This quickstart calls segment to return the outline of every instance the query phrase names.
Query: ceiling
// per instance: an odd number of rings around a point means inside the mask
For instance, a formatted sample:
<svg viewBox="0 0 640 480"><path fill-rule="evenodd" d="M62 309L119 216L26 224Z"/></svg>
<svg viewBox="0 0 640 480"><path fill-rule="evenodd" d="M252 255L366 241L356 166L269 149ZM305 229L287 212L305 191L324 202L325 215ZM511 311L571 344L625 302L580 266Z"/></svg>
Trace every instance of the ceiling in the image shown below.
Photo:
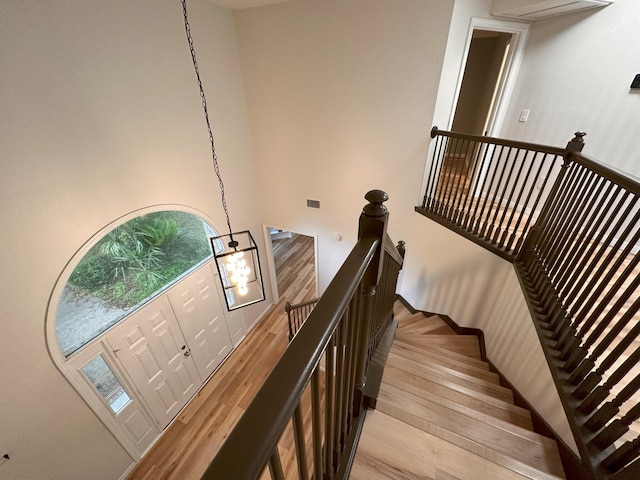
<svg viewBox="0 0 640 480"><path fill-rule="evenodd" d="M239 10L267 5L286 2L291 0L208 0L212 3L221 7L235 10Z"/></svg>

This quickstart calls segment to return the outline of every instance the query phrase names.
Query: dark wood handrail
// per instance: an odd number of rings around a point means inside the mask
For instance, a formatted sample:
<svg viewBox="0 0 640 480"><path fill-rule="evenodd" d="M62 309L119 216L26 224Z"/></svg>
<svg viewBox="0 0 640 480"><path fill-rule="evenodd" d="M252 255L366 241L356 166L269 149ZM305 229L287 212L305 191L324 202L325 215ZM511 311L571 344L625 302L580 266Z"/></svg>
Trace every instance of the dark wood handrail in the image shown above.
<svg viewBox="0 0 640 480"><path fill-rule="evenodd" d="M347 308L378 248L380 241L374 237L365 237L359 240L315 307L304 327L293 340L236 426L218 452L202 478L209 480L227 478L253 480L259 476L272 455L274 447L297 406L299 399L307 385L343 313Z"/></svg>
<svg viewBox="0 0 640 480"><path fill-rule="evenodd" d="M434 126L431 131L431 138L435 138L437 136L452 137L475 142L517 148L525 150L531 150L561 156L565 153L565 149L551 146L499 138L454 132L438 129L438 127Z"/></svg>
<svg viewBox="0 0 640 480"><path fill-rule="evenodd" d="M432 161L428 171L428 178L422 205L416 211L438 222L511 262L515 260L531 227L540 213L549 192L547 187L553 185L558 175L562 175L562 166L566 165L567 153L582 150L584 133L578 132L565 148L560 148L524 142L446 131L433 127L430 135L435 138Z"/></svg>
<svg viewBox="0 0 640 480"><path fill-rule="evenodd" d="M630 429L640 418L640 376L633 369L640 358L640 323L640 258L636 250L640 243L640 180L605 165L581 153L585 133L579 131L564 149L508 140L443 131L433 127L432 137L436 138L423 205L416 210L513 262L578 448L584 469L581 478L626 480L640 478L640 437ZM526 223L523 234L515 245L504 241L519 225L510 223L516 215L524 216L525 207L536 213L528 216L535 224ZM547 193L543 202L531 203L533 185ZM548 174L543 176L542 164L552 156Z"/></svg>
<svg viewBox="0 0 640 480"><path fill-rule="evenodd" d="M384 239L383 247L384 249L398 265L402 265L404 260L398 250L398 246L395 245L389 235L385 234Z"/></svg>
<svg viewBox="0 0 640 480"><path fill-rule="evenodd" d="M567 156L569 161L574 161L586 167L601 176L611 180L611 181L636 195L640 195L640 179L632 176L624 172L619 171L601 163L580 152L568 152Z"/></svg>

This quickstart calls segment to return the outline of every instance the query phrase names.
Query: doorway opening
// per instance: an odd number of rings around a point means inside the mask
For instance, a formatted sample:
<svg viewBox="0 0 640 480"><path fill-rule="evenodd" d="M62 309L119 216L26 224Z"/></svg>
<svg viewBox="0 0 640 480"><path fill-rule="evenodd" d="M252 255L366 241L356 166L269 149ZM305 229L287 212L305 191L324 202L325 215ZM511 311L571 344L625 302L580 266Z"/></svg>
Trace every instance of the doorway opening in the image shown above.
<svg viewBox="0 0 640 480"><path fill-rule="evenodd" d="M498 136L503 122L522 58L528 34L528 25L521 23L473 18L469 30L457 87L457 92L449 124L452 131L474 135ZM456 185L459 192L463 195L467 194L474 183L474 177L482 176L483 172L475 171L475 160L480 153L479 147L471 149L467 141L452 141L447 144L439 182L439 185Z"/></svg>
<svg viewBox="0 0 640 480"><path fill-rule="evenodd" d="M265 227L265 237L267 241L268 260L270 264L272 275L272 285L274 304L288 302L295 304L314 299L318 297L317 282L317 270L316 237L272 227Z"/></svg>

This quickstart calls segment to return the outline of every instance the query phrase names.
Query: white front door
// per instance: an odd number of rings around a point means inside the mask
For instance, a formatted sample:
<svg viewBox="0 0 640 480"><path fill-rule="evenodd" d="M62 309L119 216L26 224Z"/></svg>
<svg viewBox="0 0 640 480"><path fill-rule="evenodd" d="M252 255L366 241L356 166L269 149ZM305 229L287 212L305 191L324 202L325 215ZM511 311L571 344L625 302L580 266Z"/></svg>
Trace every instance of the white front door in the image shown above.
<svg viewBox="0 0 640 480"><path fill-rule="evenodd" d="M231 351L233 347L232 340L225 321L223 306L219 297L211 265L205 265L182 280L168 292L169 299L189 347L198 372L203 380L209 377Z"/></svg>
<svg viewBox="0 0 640 480"><path fill-rule="evenodd" d="M121 363L162 429L166 427L198 389L202 383L168 299L165 295L156 299L133 314L125 321L113 328L106 337L107 342Z"/></svg>

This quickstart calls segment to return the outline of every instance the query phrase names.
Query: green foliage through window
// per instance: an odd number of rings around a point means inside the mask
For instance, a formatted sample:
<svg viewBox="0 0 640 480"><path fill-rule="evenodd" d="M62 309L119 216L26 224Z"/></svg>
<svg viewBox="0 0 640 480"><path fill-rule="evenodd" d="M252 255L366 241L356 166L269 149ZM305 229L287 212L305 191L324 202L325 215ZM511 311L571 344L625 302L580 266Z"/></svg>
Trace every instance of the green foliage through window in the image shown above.
<svg viewBox="0 0 640 480"><path fill-rule="evenodd" d="M183 274L212 256L209 237L217 234L199 218L189 213L177 211L162 211L139 216L113 229L92 247L74 269L67 283L58 308L56 326L59 343L66 356L124 317L133 308L139 305L180 278Z"/></svg>

